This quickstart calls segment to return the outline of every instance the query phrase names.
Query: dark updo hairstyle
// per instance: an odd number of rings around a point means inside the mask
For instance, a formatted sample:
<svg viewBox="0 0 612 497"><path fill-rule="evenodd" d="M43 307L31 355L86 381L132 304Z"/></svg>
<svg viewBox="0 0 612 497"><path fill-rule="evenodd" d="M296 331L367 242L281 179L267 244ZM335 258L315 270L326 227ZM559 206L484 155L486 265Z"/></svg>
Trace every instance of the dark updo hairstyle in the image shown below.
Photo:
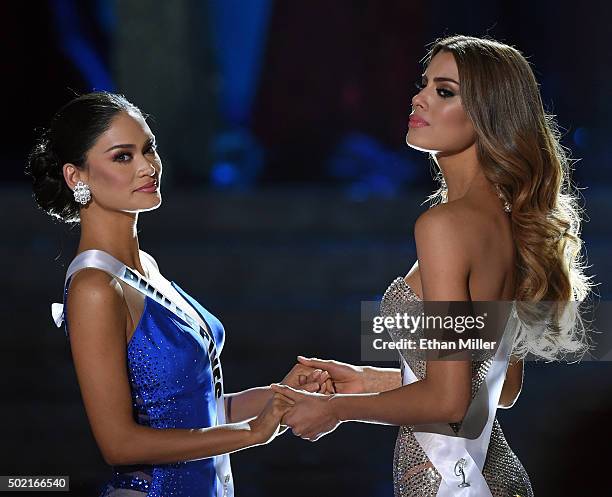
<svg viewBox="0 0 612 497"><path fill-rule="evenodd" d="M41 133L29 156L25 172L33 179L33 197L40 208L50 215L67 223L80 222L80 205L74 199L73 192L68 186L63 175L63 165L70 162L80 169L85 169L87 153L101 135L109 128L114 117L121 112L134 112L142 116L142 112L122 95L101 91L81 95L64 105L52 118L49 128Z"/></svg>

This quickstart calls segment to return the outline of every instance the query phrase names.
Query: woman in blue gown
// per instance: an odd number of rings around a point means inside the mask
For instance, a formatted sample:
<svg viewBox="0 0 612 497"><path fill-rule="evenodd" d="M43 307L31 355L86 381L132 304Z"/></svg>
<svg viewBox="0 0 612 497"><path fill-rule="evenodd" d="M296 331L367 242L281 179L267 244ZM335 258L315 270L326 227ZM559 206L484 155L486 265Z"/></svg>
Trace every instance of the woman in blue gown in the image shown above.
<svg viewBox="0 0 612 497"><path fill-rule="evenodd" d="M136 227L139 213L158 208L161 203L160 182L163 168L156 150L155 139L140 110L122 96L101 91L79 96L59 110L29 156L27 171L32 178L35 201L45 212L65 222L80 222L81 235L76 257L67 270L64 291L64 304L54 304L52 308L56 325L65 324L81 392L92 431L105 461L113 467L113 475L101 491L101 496L202 497L233 496L233 482L228 453L269 442L278 434L282 418L294 402L264 386L233 394L224 394L220 359L225 337L223 325L183 289L163 276L153 257L140 250ZM282 382L297 388L306 374L314 381L300 388L318 391L327 378L327 372L312 374L314 369L297 365Z"/></svg>

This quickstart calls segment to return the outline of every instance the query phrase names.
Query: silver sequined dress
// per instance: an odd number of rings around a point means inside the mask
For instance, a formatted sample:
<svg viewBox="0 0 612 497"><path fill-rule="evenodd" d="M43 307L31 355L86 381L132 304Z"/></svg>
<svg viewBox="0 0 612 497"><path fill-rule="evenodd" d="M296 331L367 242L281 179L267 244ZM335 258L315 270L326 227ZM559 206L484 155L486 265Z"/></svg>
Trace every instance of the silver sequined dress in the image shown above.
<svg viewBox="0 0 612 497"><path fill-rule="evenodd" d="M412 426L401 426L395 446L393 473L395 497L426 497L438 495L442 479L440 472L435 468L415 436ZM482 474L493 497L524 497L533 496L529 477L520 461L508 445L496 417L493 423ZM412 290L402 277L398 277L390 284L381 301L381 315L390 316L404 311L411 306L422 305L422 301ZM472 361L472 400L476 395L491 365L492 359L485 361ZM404 369L407 364L419 381L426 377L426 361L400 357L403 378ZM461 423L453 423L446 426L446 430L452 435L460 432ZM456 495L465 495L458 489ZM473 492L468 495L478 495ZM455 495L454 491L448 494Z"/></svg>

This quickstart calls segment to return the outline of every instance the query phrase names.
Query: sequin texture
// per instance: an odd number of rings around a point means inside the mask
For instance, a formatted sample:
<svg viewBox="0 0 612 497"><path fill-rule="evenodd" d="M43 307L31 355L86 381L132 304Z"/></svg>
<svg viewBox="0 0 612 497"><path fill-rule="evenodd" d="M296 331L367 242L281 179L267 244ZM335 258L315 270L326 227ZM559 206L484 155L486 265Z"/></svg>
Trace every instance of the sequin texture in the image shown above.
<svg viewBox="0 0 612 497"><path fill-rule="evenodd" d="M437 494L442 478L415 437L411 426L400 426L394 453L393 476L395 497L432 497ZM533 493L528 474L507 442L496 418L493 425L486 458L482 473L493 497L532 497ZM383 296L380 309L383 316L392 316L398 313L413 312L422 306L422 302L402 277L398 277L390 285ZM492 359L484 361L472 361L472 399L476 395L485 378L490 367ZM408 364L418 379L422 381L426 376L427 362L411 354L404 354L404 360L400 360L403 375L404 361ZM459 432L462 423L453 423L448 425L454 434Z"/></svg>
<svg viewBox="0 0 612 497"><path fill-rule="evenodd" d="M143 314L127 347L127 368L131 390L134 420L139 424L153 428L166 429L172 428L195 429L216 426L216 405L209 356L202 344L193 337L186 322L152 299L146 296ZM166 464L123 466L114 466L112 476L102 489L100 497L123 497L143 495L150 497L216 497L217 485L213 457L199 460ZM219 321L172 281L173 287L200 315L210 328L220 353L224 342L224 329Z"/></svg>

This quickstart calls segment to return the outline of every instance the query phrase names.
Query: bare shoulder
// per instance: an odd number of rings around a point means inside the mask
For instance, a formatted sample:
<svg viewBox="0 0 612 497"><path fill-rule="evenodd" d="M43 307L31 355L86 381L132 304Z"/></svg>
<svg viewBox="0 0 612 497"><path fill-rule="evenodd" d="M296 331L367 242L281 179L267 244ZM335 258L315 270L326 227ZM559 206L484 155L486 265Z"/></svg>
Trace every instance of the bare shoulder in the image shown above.
<svg viewBox="0 0 612 497"><path fill-rule="evenodd" d="M71 330L78 326L83 320L90 321L103 321L111 321L124 324L126 316L125 300L121 286L113 277L104 271L93 268L87 268L79 271L73 276L68 290L67 301L68 314Z"/></svg>
<svg viewBox="0 0 612 497"><path fill-rule="evenodd" d="M511 219L503 209L501 204L484 204L477 199L462 199L455 202L450 206L456 211L457 221L464 236L465 247L480 264L489 260L508 260L512 258L514 244L513 240Z"/></svg>
<svg viewBox="0 0 612 497"><path fill-rule="evenodd" d="M102 270L94 268L87 268L79 271L73 276L69 288L69 294L77 298L85 298L93 301L102 300L122 300L123 296L121 288L113 276Z"/></svg>
<svg viewBox="0 0 612 497"><path fill-rule="evenodd" d="M414 230L417 243L420 241L424 243L433 242L440 244L452 245L456 246L457 243L463 244L469 242L472 231L470 227L473 222L472 214L470 207L456 200L452 205L446 204L441 204L434 206L419 216L416 221Z"/></svg>
<svg viewBox="0 0 612 497"><path fill-rule="evenodd" d="M511 286L511 269L513 265L514 247L511 228L507 215L501 209L497 213L489 206L481 205L475 200L460 199L447 204L440 204L423 213L415 223L415 238L420 274L423 286L423 295L446 296L445 300L461 300L463 295L483 300L497 298ZM435 292L430 291L437 285L441 285ZM442 282L451 289L442 288ZM469 288L469 292L464 292L464 288ZM449 293L454 297L449 299Z"/></svg>
<svg viewBox="0 0 612 497"><path fill-rule="evenodd" d="M433 207L422 214L416 221L414 231L422 296L426 300L464 301L469 299L469 277L477 257L476 244L478 243L475 235L477 231L474 225L472 207L459 200L448 204L441 204Z"/></svg>

